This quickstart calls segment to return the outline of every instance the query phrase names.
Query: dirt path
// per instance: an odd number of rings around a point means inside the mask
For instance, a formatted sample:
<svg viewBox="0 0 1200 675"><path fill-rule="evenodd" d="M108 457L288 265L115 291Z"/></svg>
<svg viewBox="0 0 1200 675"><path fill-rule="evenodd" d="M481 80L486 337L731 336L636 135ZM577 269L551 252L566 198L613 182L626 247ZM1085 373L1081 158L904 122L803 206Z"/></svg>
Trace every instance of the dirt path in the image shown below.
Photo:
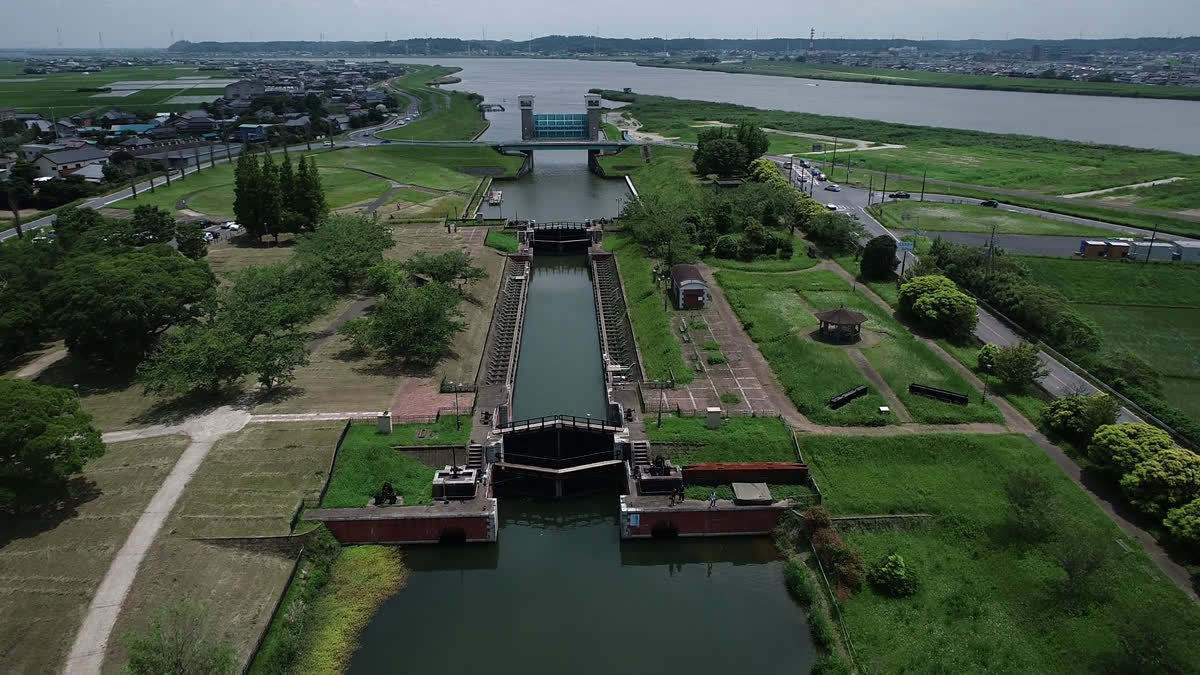
<svg viewBox="0 0 1200 675"><path fill-rule="evenodd" d="M217 440L224 435L240 430L251 418L247 412L224 406L211 412L176 425L156 425L148 428L105 433L103 437L104 442L116 442L185 433L193 440L183 452L139 518L109 567L94 595L74 641L63 670L68 675L96 675L100 673L111 632L142 561L186 486Z"/></svg>
<svg viewBox="0 0 1200 675"><path fill-rule="evenodd" d="M36 377L42 373L45 369L64 358L68 355L68 350L64 349L56 351L50 352L41 356L24 366L15 374L15 378L20 379L31 379Z"/></svg>
<svg viewBox="0 0 1200 675"><path fill-rule="evenodd" d="M1167 184L1188 179L1181 177L1172 177L1170 178L1162 179L1139 183L1102 189L1070 194L1060 195L1060 197L1067 199L1084 198L1108 193L1126 189L1133 189Z"/></svg>

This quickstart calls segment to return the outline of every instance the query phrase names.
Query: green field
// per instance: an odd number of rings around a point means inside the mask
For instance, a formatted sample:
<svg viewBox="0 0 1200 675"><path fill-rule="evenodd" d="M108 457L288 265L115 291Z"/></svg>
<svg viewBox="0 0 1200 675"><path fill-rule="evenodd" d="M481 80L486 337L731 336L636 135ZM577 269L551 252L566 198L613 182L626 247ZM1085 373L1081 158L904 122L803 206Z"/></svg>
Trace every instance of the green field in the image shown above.
<svg viewBox="0 0 1200 675"><path fill-rule="evenodd" d="M739 64L720 64L639 62L639 65L750 74L794 77L823 80L866 82L878 84L972 89L1019 91L1041 93L1194 100L1200 99L1200 93L1193 87L1068 81L1051 79L1003 77L861 67L786 61L748 60Z"/></svg>
<svg viewBox="0 0 1200 675"><path fill-rule="evenodd" d="M392 449L392 445L412 445L416 427L430 427L425 423L409 425L395 425L391 436L380 435L373 425L352 425L341 446L325 496L320 505L323 508L349 508L366 506L370 498L384 481L390 481L405 505L431 504L434 470L409 455Z"/></svg>
<svg viewBox="0 0 1200 675"><path fill-rule="evenodd" d="M487 147L443 148L413 147L394 145L337 150L317 156L318 166L353 168L381 175L399 183L417 185L435 189L471 193L480 178L461 172L467 170L498 176L514 176L522 163L522 158L503 155Z"/></svg>
<svg viewBox="0 0 1200 675"><path fill-rule="evenodd" d="M1200 156L1178 153L1074 142L1026 136L897 124L887 122L774 110L763 110L731 104L696 101L604 90L604 98L632 103L624 109L641 122L643 131L659 133L669 137L694 138L696 123L711 120L732 123L747 120L762 127L901 145L906 147L854 153L854 168L919 177L927 170L929 179L1052 194L1064 194L1133 184L1159 178L1178 177L1200 179ZM1184 196L1200 197L1200 180L1179 182Z"/></svg>
<svg viewBox="0 0 1200 675"><path fill-rule="evenodd" d="M865 297L853 291L841 277L823 269L793 274L760 275L721 270L716 276L742 322L770 363L786 392L802 413L820 423L842 425L880 424L881 420L874 408L887 404L877 392L861 398L834 412L825 405L830 397L861 384L868 384L846 352L846 348L815 342L809 336L819 325L812 312L844 306L863 313L869 318L863 327L878 337L865 340L860 351L901 401L915 422L928 423L1002 422L1002 415L990 404L979 404L980 392L934 352L914 338L901 324ZM908 393L908 385L915 382L969 394L972 403L964 408Z"/></svg>
<svg viewBox="0 0 1200 675"><path fill-rule="evenodd" d="M876 672L999 673L1190 672L1200 660L1200 645L1191 638L1200 628L1200 609L1161 574L1136 541L1126 536L1031 441L1020 435L980 436L943 434L881 438L800 435L802 452L825 496L825 505L834 516L923 512L934 516L925 523L899 529L858 530L840 527L842 535L871 564L892 552L899 553L916 573L921 586L914 597L890 600L866 588L842 604L857 653ZM1059 540L1027 541L1004 492L1005 479L1019 470L1040 477L1048 489L1042 501L1058 505ZM1070 542L1085 550L1100 552L1104 563L1079 596L1064 591L1065 574L1055 562L1054 552L1066 547L1057 541ZM1151 664L1139 669L1114 663L1118 646L1136 628L1149 632L1155 652L1143 654ZM1175 666L1167 670L1155 657Z"/></svg>
<svg viewBox="0 0 1200 675"><path fill-rule="evenodd" d="M1129 188L1118 190L1093 197L1105 201L1116 201L1133 204L1140 207L1179 211L1200 208L1200 201L1197 201L1195 179L1187 180L1139 188Z"/></svg>
<svg viewBox="0 0 1200 675"><path fill-rule="evenodd" d="M1195 415L1200 415L1200 265L1179 263L1120 263L1107 261L1034 257L1021 257L1022 261L1030 268L1034 280L1052 286L1067 296L1075 308L1098 324L1106 347L1112 349L1124 348L1139 354L1162 376L1167 400Z"/></svg>
<svg viewBox="0 0 1200 675"><path fill-rule="evenodd" d="M1118 234L1111 230L1046 218L1035 215L1008 211L1002 208L993 209L971 204L907 201L892 201L882 209L877 206L871 209L873 215L889 228L899 230L920 230L924 232L966 232L989 233L995 228L996 234L1044 235L1067 236L1110 237Z"/></svg>
<svg viewBox="0 0 1200 675"><path fill-rule="evenodd" d="M174 104L167 101L178 95L223 95L223 88L203 87L203 80L197 80L195 89L146 89L125 97L95 97L97 92L78 92L77 88L99 88L118 81L173 79L188 76L201 76L230 79L225 73L207 71L200 73L196 67L180 66L154 66L150 67L121 67L93 73L65 73L41 75L27 75L11 72L4 75L5 79L21 79L21 82L0 82L0 101L13 106L19 112L37 112L47 116L61 117L89 111L118 108L129 111L155 112L195 108L197 104Z"/></svg>
<svg viewBox="0 0 1200 675"><path fill-rule="evenodd" d="M721 428L714 430L707 429L705 417L688 417L664 416L661 427L653 420L647 420L646 431L649 440L658 443L693 443L696 447L672 448L666 452L676 464L683 465L701 462L719 462L796 461L791 431L781 419L736 417L723 420Z"/></svg>

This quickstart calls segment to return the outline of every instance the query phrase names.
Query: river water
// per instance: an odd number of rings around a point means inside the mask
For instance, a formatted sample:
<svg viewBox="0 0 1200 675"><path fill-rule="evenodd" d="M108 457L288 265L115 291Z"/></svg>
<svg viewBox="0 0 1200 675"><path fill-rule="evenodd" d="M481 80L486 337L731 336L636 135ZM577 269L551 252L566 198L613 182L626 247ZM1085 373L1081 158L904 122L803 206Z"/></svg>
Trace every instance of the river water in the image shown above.
<svg viewBox="0 0 1200 675"><path fill-rule="evenodd" d="M507 112L488 114L506 141L519 137L518 94L534 93L536 112L583 112L583 97L589 88L621 89L627 87L637 92L708 101L736 103L753 107L882 120L892 122L1048 137L1200 154L1200 102L900 86L643 67L626 62L524 59L458 59L431 57L419 61L461 67L462 82L450 88L479 93L489 102L504 103Z"/></svg>
<svg viewBox="0 0 1200 675"><path fill-rule="evenodd" d="M406 588L386 602L362 634L348 671L352 674L467 672L531 675L646 673L808 673L814 658L805 612L784 590L781 564L767 538L733 538L624 542L618 539L615 495L558 502L504 500L500 506L501 528L499 545L411 547L404 552L411 571Z"/></svg>

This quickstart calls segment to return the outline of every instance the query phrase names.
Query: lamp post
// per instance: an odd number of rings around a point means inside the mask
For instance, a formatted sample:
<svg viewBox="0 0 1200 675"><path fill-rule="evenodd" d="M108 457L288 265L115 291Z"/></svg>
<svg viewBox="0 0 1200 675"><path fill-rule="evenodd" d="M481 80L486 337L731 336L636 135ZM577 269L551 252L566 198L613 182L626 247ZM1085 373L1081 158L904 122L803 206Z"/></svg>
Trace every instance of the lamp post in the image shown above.
<svg viewBox="0 0 1200 675"><path fill-rule="evenodd" d="M459 412L458 389L457 383L452 382L450 383L454 390L455 404L455 410L456 412L455 417L456 425L456 429L461 429L461 426Z"/></svg>

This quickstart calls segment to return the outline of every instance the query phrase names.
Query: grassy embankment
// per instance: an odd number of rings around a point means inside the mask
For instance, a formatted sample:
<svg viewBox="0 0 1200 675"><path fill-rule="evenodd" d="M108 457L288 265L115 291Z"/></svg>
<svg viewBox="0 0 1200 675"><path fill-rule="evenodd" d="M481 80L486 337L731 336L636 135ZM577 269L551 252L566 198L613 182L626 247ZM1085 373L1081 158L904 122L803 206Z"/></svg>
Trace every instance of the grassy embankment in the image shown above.
<svg viewBox="0 0 1200 675"><path fill-rule="evenodd" d="M834 516L898 513L929 513L934 517L906 528L862 530L841 528L842 537L861 552L869 565L894 552L901 555L920 580L919 591L913 597L891 600L865 588L842 604L858 654L880 672L1186 672L1200 660L1200 646L1189 637L1200 630L1200 609L1159 572L1138 543L1125 535L1037 447L1021 435L938 435L872 438L808 435L799 437L801 449L823 491L826 506ZM1005 480L1018 473L1035 476L1047 488L1038 501L1051 505L1061 529L1055 538L1036 540L1005 495ZM1095 574L1084 574L1072 589L1063 566L1081 558L1101 561ZM1122 658L1121 645L1146 660L1139 669Z"/></svg>
<svg viewBox="0 0 1200 675"><path fill-rule="evenodd" d="M864 82L877 84L991 90L1121 97L1200 100L1200 93L1194 87L1092 82L1049 79L943 73L783 61L749 60L739 64L710 64L683 62L676 63L647 61L639 61L638 65L645 66L705 70L731 73L794 77L821 80Z"/></svg>
<svg viewBox="0 0 1200 675"><path fill-rule="evenodd" d="M408 574L399 548L386 546L361 546L341 548L325 530L305 551L300 569L285 594L281 606L248 672L256 674L305 673L332 674L344 672L357 646L357 637L381 605L404 587Z"/></svg>
<svg viewBox="0 0 1200 675"><path fill-rule="evenodd" d="M843 426L872 425L898 421L896 417L881 418L875 408L888 403L853 363L848 349L857 349L899 399L915 422L935 424L977 422L1002 422L1002 415L989 403L980 403L980 392L936 354L910 334L907 329L831 271L815 270L793 274L758 275L732 271L719 271L716 276L740 320L767 359L789 398L801 412L817 423ZM864 313L869 319L863 326L867 338L861 347L834 346L818 342L810 335L819 328L813 312L841 306ZM907 387L915 382L968 394L972 402L964 408L908 393ZM833 412L826 406L829 398L864 383L873 392Z"/></svg>
<svg viewBox="0 0 1200 675"><path fill-rule="evenodd" d="M396 424L391 435L379 435L373 425L353 425L345 437L324 499L320 505L325 508L363 507L384 481L390 481L405 505L432 504L431 485L435 470L392 447L421 445L430 446L464 446L469 439L472 419L468 414L463 416L461 429L456 429L453 416L445 416L433 423ZM417 437L417 432L423 429L431 432L423 438Z"/></svg>
<svg viewBox="0 0 1200 675"><path fill-rule="evenodd" d="M488 122L478 108L481 98L475 95L454 91L445 91L430 84L462 69L455 67L432 66L419 68L391 82L394 87L419 100L420 111L422 115L434 114L430 117L413 122L404 127L395 128L379 133L382 138L406 140L471 140L487 128Z"/></svg>
<svg viewBox="0 0 1200 675"><path fill-rule="evenodd" d="M645 378L653 380L668 380L673 376L676 383L685 384L694 379L694 372L684 361L681 346L673 334L673 322L675 310L666 308L662 298L666 290L652 282L654 263L648 258L640 245L625 235L607 235L604 242L605 249L613 253L617 259L628 304L628 314L634 330L641 357L641 365Z"/></svg>
<svg viewBox="0 0 1200 675"><path fill-rule="evenodd" d="M1200 198L1200 156L1160 151L1066 141L1035 137L888 123L880 121L751 108L742 106L609 91L602 94L611 100L632 102L625 110L642 123L642 130L693 141L699 124L711 120L734 123L744 120L775 129L905 145L899 148L850 153L856 182L868 183L865 169L877 172L890 171L888 189L919 190L921 173L928 171L928 191L999 200L1048 210L1138 227L1152 227L1156 222L1165 230L1184 234L1200 232L1200 223L1170 216L1139 214L1078 202L1048 202L1038 194L1049 196L1128 185L1159 178L1182 177L1191 179L1177 183L1175 199L1186 200L1187 194ZM830 175L841 183L846 156L838 156L839 165ZM1018 196L989 192L988 188L1027 191ZM918 180L897 181L897 174ZM882 175L875 176L875 185L881 187ZM970 184L956 187L945 182Z"/></svg>
<svg viewBox="0 0 1200 675"><path fill-rule="evenodd" d="M183 436L168 436L107 445L105 456L89 461L71 489L74 499L64 504L65 509L44 514L16 516L7 514L0 522L0 566L5 591L0 594L0 647L5 671L30 673L59 672L99 583L142 512L190 440Z"/></svg>
<svg viewBox="0 0 1200 675"><path fill-rule="evenodd" d="M516 236L511 233L502 231L489 231L485 238L485 245L507 253L513 253L517 252L519 244Z"/></svg>
<svg viewBox="0 0 1200 675"><path fill-rule="evenodd" d="M1094 237L1106 238L1116 234L1111 230L1046 218L1031 214L1012 212L1001 209L992 209L972 204L961 204L909 201L893 201L884 208L872 207L872 214L890 229L929 232L962 232L991 233L994 226L996 234L1009 234Z"/></svg>
<svg viewBox="0 0 1200 675"><path fill-rule="evenodd" d="M1106 261L1033 257L1021 257L1031 270L1033 279L1057 289L1067 297L1074 308L1098 324L1106 348L1126 349L1142 356L1162 378L1164 398L1194 415L1200 415L1200 265L1179 263L1124 264Z"/></svg>
<svg viewBox="0 0 1200 675"><path fill-rule="evenodd" d="M101 88L118 81L173 80L184 77L206 77L220 79L233 79L228 73L217 71L200 72L196 67L182 66L113 67L100 72L82 73L75 72L38 75L26 75L17 71L4 74L4 78L20 81L0 82L0 99L13 106L17 112L36 112L49 119L112 108L133 112L177 111L198 108L196 103L171 103L175 96L203 95L217 97L223 95L224 88L204 87L204 80L186 80L179 89L143 89L127 96L97 96L98 92L92 91L80 92L79 88Z"/></svg>

